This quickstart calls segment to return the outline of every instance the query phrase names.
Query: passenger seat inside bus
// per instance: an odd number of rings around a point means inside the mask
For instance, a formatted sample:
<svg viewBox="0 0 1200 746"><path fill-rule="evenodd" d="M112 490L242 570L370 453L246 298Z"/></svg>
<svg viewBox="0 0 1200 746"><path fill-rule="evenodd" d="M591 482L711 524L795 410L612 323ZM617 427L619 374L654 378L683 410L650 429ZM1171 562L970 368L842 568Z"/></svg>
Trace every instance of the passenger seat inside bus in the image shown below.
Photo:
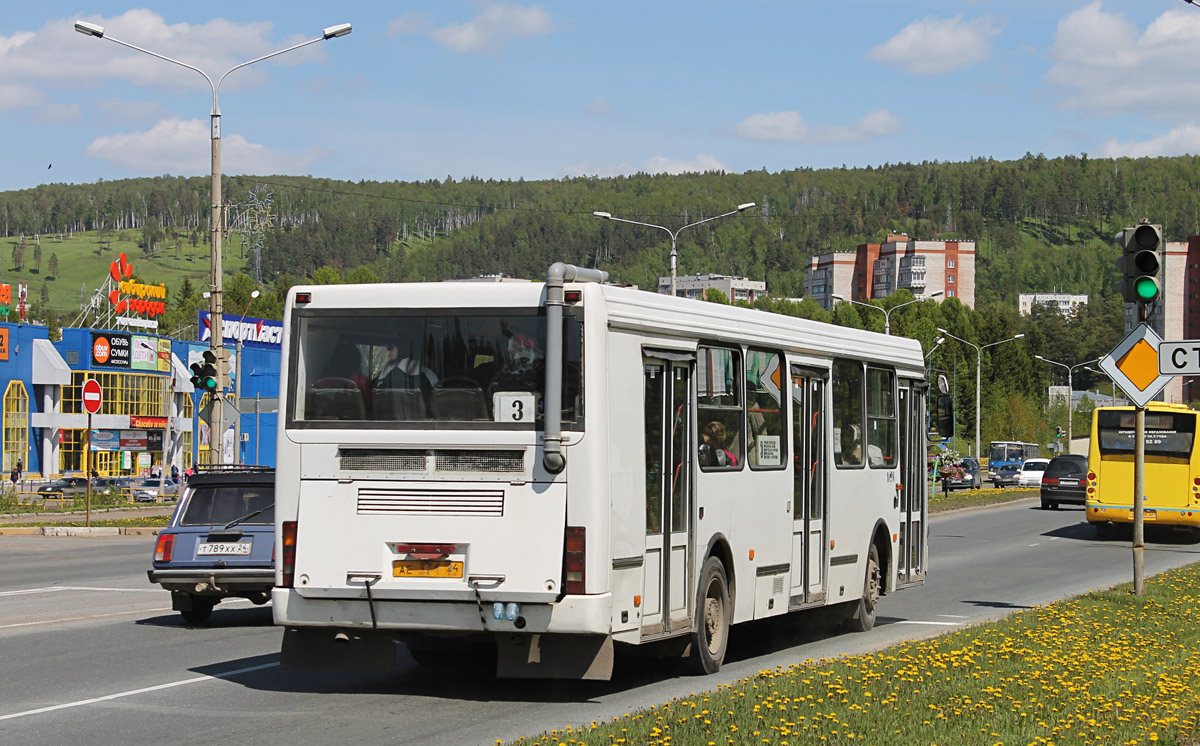
<svg viewBox="0 0 1200 746"><path fill-rule="evenodd" d="M434 411L437 418L457 421L486 420L490 419L486 400L483 391L478 388L447 388L445 389L435 389L433 401Z"/></svg>
<svg viewBox="0 0 1200 746"><path fill-rule="evenodd" d="M373 418L379 420L422 420L427 419L426 407L424 395L421 389L409 388L374 388L372 392L373 412Z"/></svg>
<svg viewBox="0 0 1200 746"><path fill-rule="evenodd" d="M348 387L326 387L309 389L306 405L307 419L324 420L361 420L365 418L365 405L362 392L355 385Z"/></svg>

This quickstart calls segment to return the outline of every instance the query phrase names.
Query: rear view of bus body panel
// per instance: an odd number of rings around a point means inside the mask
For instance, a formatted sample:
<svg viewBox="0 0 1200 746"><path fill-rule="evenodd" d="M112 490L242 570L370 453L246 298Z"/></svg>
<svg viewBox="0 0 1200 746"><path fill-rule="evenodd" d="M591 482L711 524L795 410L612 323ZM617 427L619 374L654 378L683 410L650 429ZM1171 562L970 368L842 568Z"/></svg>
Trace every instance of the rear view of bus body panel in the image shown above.
<svg viewBox="0 0 1200 746"><path fill-rule="evenodd" d="M1145 523L1150 524L1185 526L1200 526L1200 499L1196 490L1195 477L1188 462L1178 463L1179 459L1166 460L1159 457L1146 456ZM1095 482L1100 488L1101 500L1095 500L1090 494L1086 502L1087 520L1093 523L1133 523L1133 504L1134 464L1132 455L1102 458L1099 463L1089 463L1089 471L1096 476Z"/></svg>

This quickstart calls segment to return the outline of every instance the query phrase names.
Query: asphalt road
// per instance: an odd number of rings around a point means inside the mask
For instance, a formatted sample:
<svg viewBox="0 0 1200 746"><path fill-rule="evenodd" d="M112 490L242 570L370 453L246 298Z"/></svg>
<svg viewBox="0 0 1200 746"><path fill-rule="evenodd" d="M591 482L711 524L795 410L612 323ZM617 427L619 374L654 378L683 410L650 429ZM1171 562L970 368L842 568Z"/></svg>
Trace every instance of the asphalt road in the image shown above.
<svg viewBox="0 0 1200 746"><path fill-rule="evenodd" d="M189 627L171 610L168 595L145 580L154 537L68 538L2 536L0 546L0 742L32 746L68 743L275 744L362 744L485 745L562 726L606 719L798 661L874 650L899 641L925 637L1132 578L1132 560L1128 543L1097 541L1078 507L1042 512L1029 500L937 518L931 524L931 573L925 586L884 597L876 629L866 634L832 633L818 615L795 615L736 627L723 671L711 677L683 676L662 660L620 657L611 683L497 681L485 671L420 668L398 647L398 672L388 675L329 675L285 673L276 666L281 632L272 626L270 609L239 601L220 605L207 627ZM1200 546L1178 537L1150 535L1145 557L1147 575L1200 559Z"/></svg>

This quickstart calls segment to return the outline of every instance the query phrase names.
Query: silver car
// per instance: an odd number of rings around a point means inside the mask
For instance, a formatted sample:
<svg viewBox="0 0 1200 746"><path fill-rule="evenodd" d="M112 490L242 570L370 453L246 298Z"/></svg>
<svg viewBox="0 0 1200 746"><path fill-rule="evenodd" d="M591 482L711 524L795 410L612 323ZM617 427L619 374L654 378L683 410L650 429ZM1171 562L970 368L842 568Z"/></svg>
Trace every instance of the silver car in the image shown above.
<svg viewBox="0 0 1200 746"><path fill-rule="evenodd" d="M143 481L136 483L131 486L132 497L135 502L158 502L173 501L178 498L179 490L179 485L169 478L162 480L155 478L150 478Z"/></svg>

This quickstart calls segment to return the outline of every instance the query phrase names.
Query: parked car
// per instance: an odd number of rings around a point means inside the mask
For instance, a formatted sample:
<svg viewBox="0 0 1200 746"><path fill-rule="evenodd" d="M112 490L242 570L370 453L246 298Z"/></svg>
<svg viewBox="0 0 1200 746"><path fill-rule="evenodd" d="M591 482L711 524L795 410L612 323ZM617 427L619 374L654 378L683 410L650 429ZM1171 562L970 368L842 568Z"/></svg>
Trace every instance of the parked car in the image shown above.
<svg viewBox="0 0 1200 746"><path fill-rule="evenodd" d="M38 488L37 493L49 496L56 496L60 494L64 497L73 497L86 494L87 490L87 479L83 477L68 477L50 482Z"/></svg>
<svg viewBox="0 0 1200 746"><path fill-rule="evenodd" d="M269 601L275 575L274 470L265 468L252 469L199 471L191 476L167 528L158 535L152 567L148 572L149 580L171 592L172 606L189 623L198 624L208 620L216 603L227 597L247 598L257 605Z"/></svg>
<svg viewBox="0 0 1200 746"><path fill-rule="evenodd" d="M1060 503L1084 505L1086 500L1086 490L1087 456L1072 454L1065 454L1054 457L1049 463L1041 480L1041 508L1046 509L1056 509Z"/></svg>
<svg viewBox="0 0 1200 746"><path fill-rule="evenodd" d="M1015 464L1002 464L996 468L995 475L992 479L993 486L997 488L1017 485L1021 471L1019 465Z"/></svg>
<svg viewBox="0 0 1200 746"><path fill-rule="evenodd" d="M1022 463L1020 473L1018 479L1017 486L1022 487L1036 487L1040 486L1045 470L1049 463L1049 459L1036 458L1038 459L1029 459Z"/></svg>
<svg viewBox="0 0 1200 746"><path fill-rule="evenodd" d="M955 478L947 478L942 481L945 491L964 488L979 489L982 484L982 471L979 463L976 459L969 457L961 458L959 466L962 470L962 476Z"/></svg>
<svg viewBox="0 0 1200 746"><path fill-rule="evenodd" d="M161 482L159 478L148 478L131 486L134 502L158 502L161 494L163 501L174 500L178 497L179 485L168 478Z"/></svg>

